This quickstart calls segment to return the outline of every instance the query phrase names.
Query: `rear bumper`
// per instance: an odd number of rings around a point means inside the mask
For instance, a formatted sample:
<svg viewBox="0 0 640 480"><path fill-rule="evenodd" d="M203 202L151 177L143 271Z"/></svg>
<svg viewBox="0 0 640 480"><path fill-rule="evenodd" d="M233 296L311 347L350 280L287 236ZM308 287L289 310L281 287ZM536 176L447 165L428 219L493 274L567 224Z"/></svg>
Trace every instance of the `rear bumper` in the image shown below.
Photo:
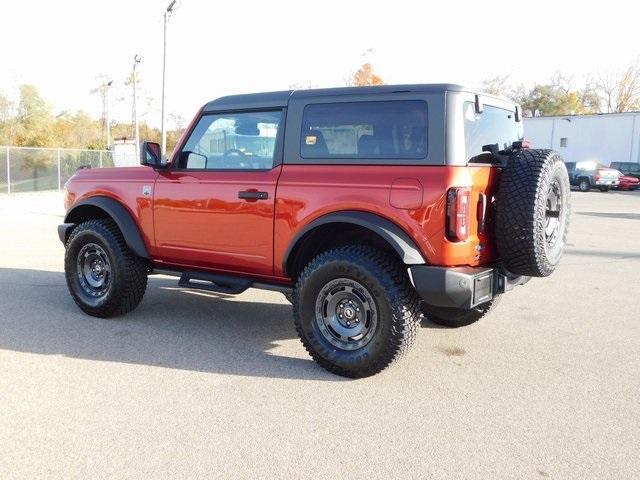
<svg viewBox="0 0 640 480"><path fill-rule="evenodd" d="M494 268L454 267L442 267L422 265L417 265L408 268L411 280L417 292L425 303L434 306L467 309L471 309L489 301L497 294L507 292L515 286L523 284L530 280L530 277L506 274Z"/></svg>

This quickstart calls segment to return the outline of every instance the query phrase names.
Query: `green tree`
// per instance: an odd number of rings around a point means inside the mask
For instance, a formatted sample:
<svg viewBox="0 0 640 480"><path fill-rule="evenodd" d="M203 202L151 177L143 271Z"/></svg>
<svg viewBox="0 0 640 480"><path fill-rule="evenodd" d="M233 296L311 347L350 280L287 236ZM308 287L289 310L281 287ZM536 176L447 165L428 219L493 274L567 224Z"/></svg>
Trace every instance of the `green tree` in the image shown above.
<svg viewBox="0 0 640 480"><path fill-rule="evenodd" d="M17 110L18 131L15 137L15 144L20 146L45 147L54 143L53 134L53 116L51 107L40 95L36 87L29 85L19 85L20 98ZM23 170L32 172L34 190L38 189L39 172L44 169L52 167L53 159L48 155L35 151L23 157L19 167Z"/></svg>
<svg viewBox="0 0 640 480"><path fill-rule="evenodd" d="M17 127L15 115L15 106L11 99L0 92L0 145L13 145L15 133Z"/></svg>
<svg viewBox="0 0 640 480"><path fill-rule="evenodd" d="M40 95L36 87L29 85L19 85L20 98L17 111L17 120L19 127L19 132L16 138L16 144L24 146L42 147L50 145L52 140L53 115L51 107Z"/></svg>

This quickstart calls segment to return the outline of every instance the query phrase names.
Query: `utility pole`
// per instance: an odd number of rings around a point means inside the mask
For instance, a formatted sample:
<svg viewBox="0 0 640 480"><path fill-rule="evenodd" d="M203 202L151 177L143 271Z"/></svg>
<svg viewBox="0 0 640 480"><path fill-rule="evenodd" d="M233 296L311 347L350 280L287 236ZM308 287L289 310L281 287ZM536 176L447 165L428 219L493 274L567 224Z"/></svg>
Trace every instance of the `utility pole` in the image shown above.
<svg viewBox="0 0 640 480"><path fill-rule="evenodd" d="M104 134L106 138L106 142L105 142L107 149L111 146L111 141L109 105L109 90L113 83L113 80L106 80L106 75L101 75L98 77L103 79L102 83L94 89L90 91L91 94L100 93L102 105L102 134Z"/></svg>
<svg viewBox="0 0 640 480"><path fill-rule="evenodd" d="M165 115L165 95L166 73L166 63L167 41L167 26L168 18L172 13L177 0L172 0L164 12L164 23L163 46L163 55L162 78L161 110L161 155L165 155L166 151L166 138Z"/></svg>
<svg viewBox="0 0 640 480"><path fill-rule="evenodd" d="M140 156L140 146L139 125L137 107L137 66L141 61L141 56L137 54L134 56L133 71L132 79L133 87L133 106L134 128L135 143L136 157L139 158Z"/></svg>
<svg viewBox="0 0 640 480"><path fill-rule="evenodd" d="M113 81L105 82L104 89L104 106L106 129L106 148L110 150L111 142L111 123L109 105L109 90L113 83Z"/></svg>

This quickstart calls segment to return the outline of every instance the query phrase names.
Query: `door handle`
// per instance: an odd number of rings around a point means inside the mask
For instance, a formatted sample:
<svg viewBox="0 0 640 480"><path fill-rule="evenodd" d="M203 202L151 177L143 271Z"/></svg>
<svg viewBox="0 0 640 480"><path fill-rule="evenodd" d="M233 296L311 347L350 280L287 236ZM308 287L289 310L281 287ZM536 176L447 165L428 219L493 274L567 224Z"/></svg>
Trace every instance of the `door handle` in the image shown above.
<svg viewBox="0 0 640 480"><path fill-rule="evenodd" d="M238 192L238 198L246 200L264 200L268 199L268 192L247 190L248 191L242 191Z"/></svg>

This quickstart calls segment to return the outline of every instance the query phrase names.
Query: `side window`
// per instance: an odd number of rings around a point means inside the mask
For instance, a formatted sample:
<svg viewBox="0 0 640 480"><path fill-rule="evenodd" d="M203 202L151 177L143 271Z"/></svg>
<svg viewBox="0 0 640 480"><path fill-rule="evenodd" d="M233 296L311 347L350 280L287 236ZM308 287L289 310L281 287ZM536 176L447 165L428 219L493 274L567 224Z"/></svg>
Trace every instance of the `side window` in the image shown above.
<svg viewBox="0 0 640 480"><path fill-rule="evenodd" d="M244 112L224 114L205 114L197 124L181 152L179 159L179 168L186 169L272 169L274 162L274 157L278 128L281 121L282 111L264 111L262 112Z"/></svg>
<svg viewBox="0 0 640 480"><path fill-rule="evenodd" d="M424 159L427 154L427 102L420 100L351 102L326 104L310 104L305 107L303 115L300 153L303 158L314 159Z"/></svg>

